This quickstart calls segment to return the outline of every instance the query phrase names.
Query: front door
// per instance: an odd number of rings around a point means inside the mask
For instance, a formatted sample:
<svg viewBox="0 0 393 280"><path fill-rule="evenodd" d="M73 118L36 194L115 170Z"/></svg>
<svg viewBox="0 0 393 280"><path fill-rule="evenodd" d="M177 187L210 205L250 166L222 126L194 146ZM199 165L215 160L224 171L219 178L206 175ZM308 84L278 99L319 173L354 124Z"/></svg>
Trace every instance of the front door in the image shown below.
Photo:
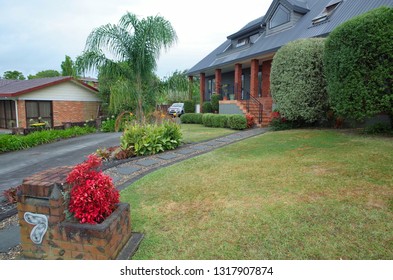
<svg viewBox="0 0 393 280"><path fill-rule="evenodd" d="M52 102L50 101L26 101L25 105L26 107L26 115L27 125L30 126L35 123L47 123L51 128L53 123L52 117L53 115L52 108Z"/></svg>

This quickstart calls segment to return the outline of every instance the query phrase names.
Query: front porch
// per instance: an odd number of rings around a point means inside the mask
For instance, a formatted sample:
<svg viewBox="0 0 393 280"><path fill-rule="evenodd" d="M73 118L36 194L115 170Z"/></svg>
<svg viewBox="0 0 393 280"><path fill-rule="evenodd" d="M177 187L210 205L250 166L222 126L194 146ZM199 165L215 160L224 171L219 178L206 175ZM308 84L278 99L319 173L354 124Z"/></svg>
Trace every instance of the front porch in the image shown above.
<svg viewBox="0 0 393 280"><path fill-rule="evenodd" d="M268 126L272 117L273 103L270 91L270 73L272 60L274 53L270 55L256 59L245 61L217 69L213 69L208 72L199 74L200 80L200 106L202 109L204 101L210 101L213 94L218 94L222 97L219 103L219 113L224 114L244 114L248 113L254 116L255 124L261 127ZM192 84L193 80L191 75L189 79Z"/></svg>

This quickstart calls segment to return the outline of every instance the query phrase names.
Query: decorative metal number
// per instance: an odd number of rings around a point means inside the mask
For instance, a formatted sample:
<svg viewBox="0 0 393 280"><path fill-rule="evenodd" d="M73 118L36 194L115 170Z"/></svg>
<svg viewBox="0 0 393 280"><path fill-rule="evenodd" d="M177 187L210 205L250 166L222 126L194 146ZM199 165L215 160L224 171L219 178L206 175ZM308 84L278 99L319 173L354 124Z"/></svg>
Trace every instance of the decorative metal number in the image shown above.
<svg viewBox="0 0 393 280"><path fill-rule="evenodd" d="M34 244L41 244L42 242L43 237L45 234L47 230L48 226L48 217L42 214L37 214L29 212L25 212L24 217L25 221L30 224L35 225L32 230L30 234L30 237Z"/></svg>

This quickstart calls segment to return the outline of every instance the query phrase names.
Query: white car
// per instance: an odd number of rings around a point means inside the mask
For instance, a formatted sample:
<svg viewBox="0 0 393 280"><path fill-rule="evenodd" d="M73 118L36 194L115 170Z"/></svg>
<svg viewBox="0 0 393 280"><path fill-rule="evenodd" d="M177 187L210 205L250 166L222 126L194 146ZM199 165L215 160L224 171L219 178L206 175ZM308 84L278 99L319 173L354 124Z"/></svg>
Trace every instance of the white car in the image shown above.
<svg viewBox="0 0 393 280"><path fill-rule="evenodd" d="M172 115L176 113L176 115L180 117L183 113L184 115L184 103L175 103L171 105L168 109L168 114Z"/></svg>

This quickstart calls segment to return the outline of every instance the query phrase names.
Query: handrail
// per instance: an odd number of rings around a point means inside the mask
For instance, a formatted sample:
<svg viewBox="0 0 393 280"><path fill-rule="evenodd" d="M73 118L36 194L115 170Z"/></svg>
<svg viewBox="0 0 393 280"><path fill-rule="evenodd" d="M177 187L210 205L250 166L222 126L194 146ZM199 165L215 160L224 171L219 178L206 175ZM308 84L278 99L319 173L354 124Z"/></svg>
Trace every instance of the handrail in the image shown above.
<svg viewBox="0 0 393 280"><path fill-rule="evenodd" d="M251 98L247 99L247 112L249 112L249 104L250 100L254 103L258 105L258 123L260 124L262 123L262 119L263 105L258 99L251 95L248 96Z"/></svg>

